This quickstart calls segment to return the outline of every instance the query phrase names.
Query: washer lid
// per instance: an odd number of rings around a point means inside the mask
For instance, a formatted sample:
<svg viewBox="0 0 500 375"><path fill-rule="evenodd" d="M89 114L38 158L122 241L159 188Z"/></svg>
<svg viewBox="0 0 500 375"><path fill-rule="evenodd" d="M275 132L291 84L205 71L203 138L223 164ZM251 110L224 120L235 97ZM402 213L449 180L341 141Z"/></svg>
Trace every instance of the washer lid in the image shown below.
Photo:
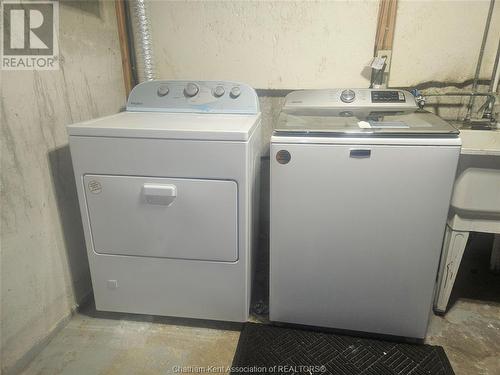
<svg viewBox="0 0 500 375"><path fill-rule="evenodd" d="M330 89L328 90L305 90L293 92L287 95L285 103L274 131L274 135L311 136L338 137L342 136L425 137L457 137L459 133L455 128L434 114L418 109L412 94L403 90L373 89Z"/></svg>
<svg viewBox="0 0 500 375"><path fill-rule="evenodd" d="M274 130L274 134L282 136L290 135L295 136L324 136L328 137L351 136L381 136L385 137L392 136L410 137L414 136L421 137L458 137L458 130L437 116L426 111L368 111L353 111L330 113L311 111L307 114L295 114L282 111L277 124Z"/></svg>
<svg viewBox="0 0 500 375"><path fill-rule="evenodd" d="M157 112L122 112L117 114L67 126L69 136L121 137L130 138L154 138L175 139L247 141L254 130L258 125L260 120L260 113L255 115L231 114L165 113Z"/></svg>

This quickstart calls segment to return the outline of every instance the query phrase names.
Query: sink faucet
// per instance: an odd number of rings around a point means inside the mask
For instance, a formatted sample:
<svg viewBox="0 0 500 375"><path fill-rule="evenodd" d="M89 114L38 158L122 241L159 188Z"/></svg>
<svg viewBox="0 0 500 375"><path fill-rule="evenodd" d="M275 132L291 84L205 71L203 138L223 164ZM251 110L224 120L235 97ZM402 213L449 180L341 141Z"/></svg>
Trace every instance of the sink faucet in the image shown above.
<svg viewBox="0 0 500 375"><path fill-rule="evenodd" d="M444 96L466 96L470 97L483 96L487 97L486 102L479 108L478 113L482 112L481 121L483 123L481 127L491 129L496 121L493 115L493 110L496 99L496 95L494 93L472 92L448 92L444 93L434 93L426 94L425 97ZM424 107L426 100L424 96L417 90L415 90L415 94L417 94L415 99L419 107L422 108ZM464 119L464 123L469 123L471 124L475 121L470 117L470 113L469 111ZM484 124L484 122L488 122L488 124ZM471 125L472 127L475 125Z"/></svg>

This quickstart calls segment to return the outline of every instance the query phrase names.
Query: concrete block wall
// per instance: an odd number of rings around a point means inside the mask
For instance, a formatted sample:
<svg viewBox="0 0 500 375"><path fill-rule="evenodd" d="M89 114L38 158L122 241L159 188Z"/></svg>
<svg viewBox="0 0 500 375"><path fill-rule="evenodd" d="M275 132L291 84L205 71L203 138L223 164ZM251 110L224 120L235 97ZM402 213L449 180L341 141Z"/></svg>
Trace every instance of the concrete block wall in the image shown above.
<svg viewBox="0 0 500 375"><path fill-rule="evenodd" d="M118 112L125 103L125 97L115 13L114 1L88 1L84 2L60 2L60 35L59 40L61 67L59 71L1 71L1 306L1 359L1 374L17 373L33 356L54 330L65 321L82 299L92 291L88 266L65 125L99 116Z"/></svg>
<svg viewBox="0 0 500 375"><path fill-rule="evenodd" d="M153 42L158 77L166 79L227 79L243 81L259 89L290 89L346 87L365 87L369 81L369 72L365 68L373 54L378 10L378 1L331 1L309 2L297 1L235 2L171 2L151 1L150 5ZM425 82L463 82L473 77L489 6L490 0L438 1L440 2L399 0L397 10L389 85L395 87L415 86ZM480 76L489 80L500 35L500 5L495 5Z"/></svg>
<svg viewBox="0 0 500 375"><path fill-rule="evenodd" d="M366 66L373 55L378 9L378 1L331 1L309 2L297 1L235 2L168 2L152 1L150 5L153 42L157 75L159 79L226 79L243 81L258 89L275 91L313 88L350 87L368 87L371 71ZM474 75L490 0L441 1L421 1L399 0L397 13L389 81L389 87L424 87L438 92L468 90ZM495 5L480 76L482 80L490 78L500 34L500 4ZM468 98L449 98L429 99L429 109L449 119L463 118ZM440 103L439 110L434 104Z"/></svg>

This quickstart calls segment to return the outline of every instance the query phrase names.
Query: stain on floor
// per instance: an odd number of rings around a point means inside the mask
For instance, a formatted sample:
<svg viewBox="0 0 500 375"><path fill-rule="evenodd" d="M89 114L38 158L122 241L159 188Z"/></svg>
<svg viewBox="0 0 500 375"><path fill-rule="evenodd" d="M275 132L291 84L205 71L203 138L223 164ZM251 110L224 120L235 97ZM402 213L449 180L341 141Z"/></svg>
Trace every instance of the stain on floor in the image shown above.
<svg viewBox="0 0 500 375"><path fill-rule="evenodd" d="M196 373L211 366L211 373L220 373L231 364L239 336L240 324L214 322L116 313L99 312L90 304L72 318L66 327L61 330L24 371L24 375L53 375L57 374L72 375L114 375ZM500 375L500 276L492 274L488 271L491 236L474 234L471 238L456 283L449 310L444 317L432 315L426 343L443 346L457 375ZM261 289L265 290L266 280L262 277ZM263 321L262 317L253 317L252 321Z"/></svg>
<svg viewBox="0 0 500 375"><path fill-rule="evenodd" d="M432 316L426 342L443 346L457 375L465 374L484 375L500 375L500 274L492 274L489 270L489 263L490 253L493 241L493 235L472 233L457 277L447 313L443 317L437 316Z"/></svg>

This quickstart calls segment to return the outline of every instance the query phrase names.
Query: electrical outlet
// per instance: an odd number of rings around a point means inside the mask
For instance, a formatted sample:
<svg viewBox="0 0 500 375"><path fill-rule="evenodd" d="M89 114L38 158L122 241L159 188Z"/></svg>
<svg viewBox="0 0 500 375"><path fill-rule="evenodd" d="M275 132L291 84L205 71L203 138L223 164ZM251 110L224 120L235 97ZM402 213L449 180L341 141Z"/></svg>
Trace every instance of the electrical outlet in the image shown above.
<svg viewBox="0 0 500 375"><path fill-rule="evenodd" d="M380 50L378 51L377 52L377 57L385 57L386 60L385 61L386 66L384 71L385 73L389 73L391 64L392 52L391 50Z"/></svg>

